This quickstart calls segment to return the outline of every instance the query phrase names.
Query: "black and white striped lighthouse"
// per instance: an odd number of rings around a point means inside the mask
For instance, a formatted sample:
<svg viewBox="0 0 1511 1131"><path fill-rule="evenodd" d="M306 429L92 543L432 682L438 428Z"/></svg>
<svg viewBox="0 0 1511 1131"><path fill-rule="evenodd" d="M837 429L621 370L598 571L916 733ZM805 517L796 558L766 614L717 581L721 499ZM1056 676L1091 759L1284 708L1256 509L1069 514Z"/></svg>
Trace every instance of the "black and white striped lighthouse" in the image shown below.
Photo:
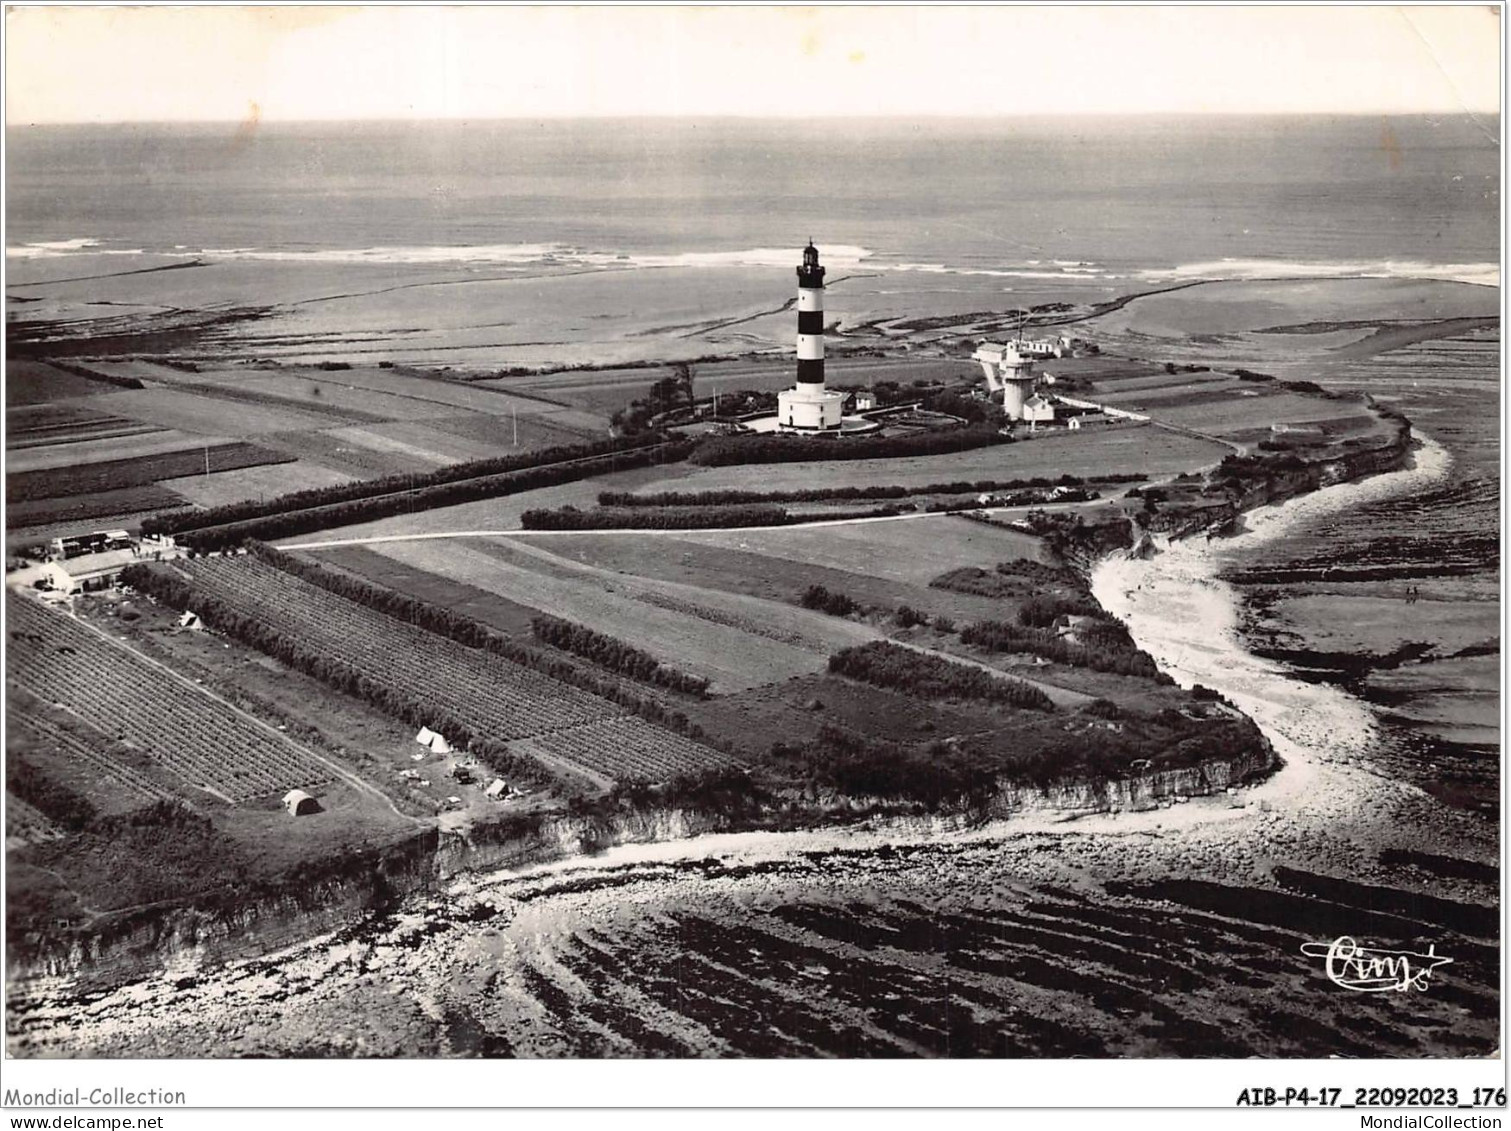
<svg viewBox="0 0 1511 1131"><path fill-rule="evenodd" d="M810 432L829 432L841 430L844 394L826 390L824 352L824 268L819 263L819 250L810 242L803 252L802 264L797 268L798 288L797 378L794 387L778 395L778 427L785 431Z"/></svg>
<svg viewBox="0 0 1511 1131"><path fill-rule="evenodd" d="M825 268L819 264L819 252L811 242L804 250L802 263L797 269L799 288L798 295L797 380L800 385L812 386L816 390L822 390L824 385L824 282Z"/></svg>

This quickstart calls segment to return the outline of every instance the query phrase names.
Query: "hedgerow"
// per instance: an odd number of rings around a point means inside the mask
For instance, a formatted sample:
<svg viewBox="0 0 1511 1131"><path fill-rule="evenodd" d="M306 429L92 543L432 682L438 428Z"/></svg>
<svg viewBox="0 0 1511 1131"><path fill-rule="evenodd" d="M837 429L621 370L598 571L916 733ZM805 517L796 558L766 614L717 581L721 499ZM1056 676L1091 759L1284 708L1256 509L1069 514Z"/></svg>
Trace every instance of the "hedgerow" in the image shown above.
<svg viewBox="0 0 1511 1131"><path fill-rule="evenodd" d="M925 699L940 698L977 699L1032 710L1053 711L1053 703L1040 688L1010 677L998 677L978 668L954 662L885 641L873 641L866 644L846 649L831 656L828 665L830 672Z"/></svg>
<svg viewBox="0 0 1511 1131"><path fill-rule="evenodd" d="M557 617L543 615L532 618L531 625L535 638L548 645L572 652L602 666L643 682L655 684L677 691L702 697L706 696L709 683L707 679L680 671L662 663L649 653L614 637Z"/></svg>

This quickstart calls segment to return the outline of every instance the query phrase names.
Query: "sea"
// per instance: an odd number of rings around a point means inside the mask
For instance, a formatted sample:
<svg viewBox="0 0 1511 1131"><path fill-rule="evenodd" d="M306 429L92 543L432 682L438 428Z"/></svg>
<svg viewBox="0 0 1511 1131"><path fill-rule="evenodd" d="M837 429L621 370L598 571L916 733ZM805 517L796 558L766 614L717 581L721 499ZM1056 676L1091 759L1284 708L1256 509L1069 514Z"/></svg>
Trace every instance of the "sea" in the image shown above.
<svg viewBox="0 0 1511 1131"><path fill-rule="evenodd" d="M7 258L99 252L440 260L537 258L544 253L607 264L641 259L781 263L810 236L873 265L1041 276L1272 272L1275 260L1312 273L1402 273L1496 281L1499 261L1499 119L1470 116L1173 116L787 121L728 119L15 126L7 128Z"/></svg>

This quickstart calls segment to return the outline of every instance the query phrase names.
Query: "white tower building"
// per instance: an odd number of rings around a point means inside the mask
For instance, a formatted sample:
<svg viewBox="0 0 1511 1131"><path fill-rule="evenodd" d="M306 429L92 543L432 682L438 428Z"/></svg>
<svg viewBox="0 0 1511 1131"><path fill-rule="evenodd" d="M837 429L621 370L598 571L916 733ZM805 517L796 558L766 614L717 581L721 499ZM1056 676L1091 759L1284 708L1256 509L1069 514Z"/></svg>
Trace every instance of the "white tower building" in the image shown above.
<svg viewBox="0 0 1511 1131"><path fill-rule="evenodd" d="M1010 421L1025 420L1025 406L1033 392L1036 381L1031 360L1019 354L1014 343L1000 344L983 342L971 357L982 365L989 391L1002 393L1004 413Z"/></svg>
<svg viewBox="0 0 1511 1131"><path fill-rule="evenodd" d="M804 250L802 264L797 268L798 290L797 380L794 388L780 393L778 400L778 424L781 429L813 432L840 430L844 395L825 389L824 358L824 268L819 264L818 251L811 243Z"/></svg>

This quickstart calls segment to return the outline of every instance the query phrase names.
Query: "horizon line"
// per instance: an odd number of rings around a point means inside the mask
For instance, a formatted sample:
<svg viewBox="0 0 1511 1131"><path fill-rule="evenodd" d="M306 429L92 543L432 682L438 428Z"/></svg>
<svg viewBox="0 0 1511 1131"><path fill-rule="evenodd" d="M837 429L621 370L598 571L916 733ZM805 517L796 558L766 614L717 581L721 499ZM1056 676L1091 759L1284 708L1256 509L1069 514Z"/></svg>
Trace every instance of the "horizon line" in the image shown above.
<svg viewBox="0 0 1511 1131"><path fill-rule="evenodd" d="M418 117L391 116L270 118L241 116L196 118L46 119L6 122L5 129L47 126L229 125L253 129L266 125L335 124L415 124L493 122L621 122L632 121L685 122L716 121L849 122L957 121L982 122L1064 119L1098 119L1320 117L1351 118L1390 117L1499 118L1502 112L1498 106L1490 109L1394 109L1390 108L1210 110L1196 109L1033 111L1013 113L920 112L852 114L724 113L526 114L465 115Z"/></svg>

